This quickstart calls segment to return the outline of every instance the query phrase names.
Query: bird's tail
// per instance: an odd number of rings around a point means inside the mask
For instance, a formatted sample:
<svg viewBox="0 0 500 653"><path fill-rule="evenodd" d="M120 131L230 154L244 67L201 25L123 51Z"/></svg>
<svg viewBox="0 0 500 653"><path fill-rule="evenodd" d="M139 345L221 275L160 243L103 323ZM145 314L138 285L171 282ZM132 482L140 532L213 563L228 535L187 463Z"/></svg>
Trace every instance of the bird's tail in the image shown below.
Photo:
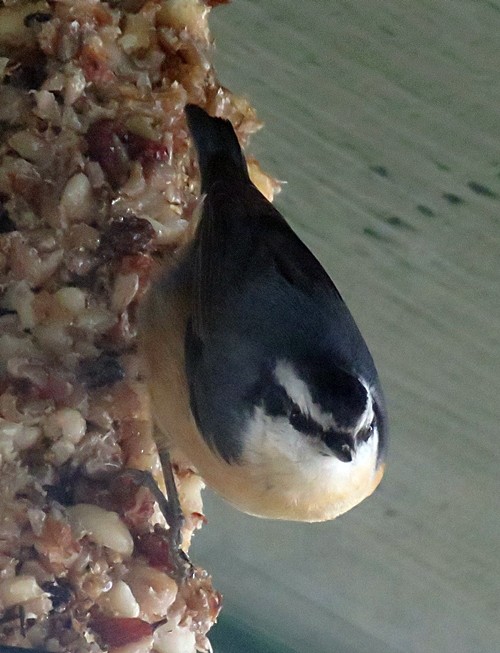
<svg viewBox="0 0 500 653"><path fill-rule="evenodd" d="M219 179L236 178L244 181L249 179L246 162L234 130L229 120L210 116L207 112L195 105L188 104L185 109L188 125L196 146L201 176L201 192L207 192L211 185Z"/></svg>

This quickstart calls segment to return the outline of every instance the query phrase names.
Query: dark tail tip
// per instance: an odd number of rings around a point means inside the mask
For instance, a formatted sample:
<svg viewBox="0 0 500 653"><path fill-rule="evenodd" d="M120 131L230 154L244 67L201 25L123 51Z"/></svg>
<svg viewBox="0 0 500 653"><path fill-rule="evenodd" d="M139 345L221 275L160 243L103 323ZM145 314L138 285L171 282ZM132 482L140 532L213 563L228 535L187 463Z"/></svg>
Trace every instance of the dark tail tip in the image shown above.
<svg viewBox="0 0 500 653"><path fill-rule="evenodd" d="M206 192L215 181L230 177L248 180L248 174L246 162L233 127L229 120L210 116L206 111L195 105L187 104L185 110L188 126L196 146L202 181L202 192Z"/></svg>

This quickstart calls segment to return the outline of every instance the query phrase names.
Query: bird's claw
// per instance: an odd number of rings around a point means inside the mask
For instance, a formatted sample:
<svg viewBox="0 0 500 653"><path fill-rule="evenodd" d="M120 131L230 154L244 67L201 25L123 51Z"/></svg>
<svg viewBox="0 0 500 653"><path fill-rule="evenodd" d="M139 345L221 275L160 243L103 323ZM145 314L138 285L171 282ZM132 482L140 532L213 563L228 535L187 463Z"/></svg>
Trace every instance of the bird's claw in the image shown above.
<svg viewBox="0 0 500 653"><path fill-rule="evenodd" d="M165 534L168 541L172 562L176 575L183 580L189 576L192 569L192 565L187 554L182 550L182 528L185 520L180 503L172 467L168 453L163 453L161 458L167 492L167 496L162 492L152 475L149 471L133 469L125 469L119 474L130 478L137 484L148 488L157 503L162 514L169 527Z"/></svg>

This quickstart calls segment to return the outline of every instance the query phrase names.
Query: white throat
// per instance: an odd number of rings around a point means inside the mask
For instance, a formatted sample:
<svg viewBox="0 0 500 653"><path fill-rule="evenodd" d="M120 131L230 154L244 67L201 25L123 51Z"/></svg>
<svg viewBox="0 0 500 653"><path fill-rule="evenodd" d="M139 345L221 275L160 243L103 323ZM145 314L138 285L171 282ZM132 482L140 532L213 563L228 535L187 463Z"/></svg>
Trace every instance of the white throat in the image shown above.
<svg viewBox="0 0 500 653"><path fill-rule="evenodd" d="M321 521L334 518L350 509L371 493L381 479L382 469L377 468L378 432L374 432L367 442L362 442L357 448L351 462L342 462L333 455L325 455L320 450L321 444L293 429L286 417L270 417L258 406L249 423L245 439L245 446L242 463L252 477L255 490L260 496L260 503L267 504L270 517L311 521Z"/></svg>

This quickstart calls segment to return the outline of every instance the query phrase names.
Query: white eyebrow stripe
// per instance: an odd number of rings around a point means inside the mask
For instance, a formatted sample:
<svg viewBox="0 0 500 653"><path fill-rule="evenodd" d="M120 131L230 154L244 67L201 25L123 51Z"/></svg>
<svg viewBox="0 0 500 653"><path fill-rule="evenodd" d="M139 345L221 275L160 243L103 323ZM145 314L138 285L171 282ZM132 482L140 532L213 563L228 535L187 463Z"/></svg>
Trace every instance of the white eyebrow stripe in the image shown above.
<svg viewBox="0 0 500 653"><path fill-rule="evenodd" d="M367 400L366 404L365 409L358 422L356 426L355 432L357 433L361 430L370 426L374 418L374 413L372 393L369 386L362 377L358 377L360 382L364 387L366 391L367 395Z"/></svg>
<svg viewBox="0 0 500 653"><path fill-rule="evenodd" d="M275 377L278 382L285 390L290 399L299 406L302 413L309 416L323 428L327 429L336 427L335 419L331 413L324 413L317 404L313 402L312 398L307 385L303 380L298 377L292 365L286 361L281 360L277 362L274 372Z"/></svg>
<svg viewBox="0 0 500 653"><path fill-rule="evenodd" d="M288 362L283 360L279 360L276 365L274 372L275 377L278 382L285 390L290 399L298 406L303 414L308 415L325 430L333 428L344 432L345 429L338 426L334 417L331 413L322 411L319 405L313 401L307 384L301 379L297 375L292 365ZM373 419L374 415L372 395L369 385L360 376L359 380L366 390L367 394L367 398L365 409L361 415L356 425L355 434L363 429L369 427Z"/></svg>

